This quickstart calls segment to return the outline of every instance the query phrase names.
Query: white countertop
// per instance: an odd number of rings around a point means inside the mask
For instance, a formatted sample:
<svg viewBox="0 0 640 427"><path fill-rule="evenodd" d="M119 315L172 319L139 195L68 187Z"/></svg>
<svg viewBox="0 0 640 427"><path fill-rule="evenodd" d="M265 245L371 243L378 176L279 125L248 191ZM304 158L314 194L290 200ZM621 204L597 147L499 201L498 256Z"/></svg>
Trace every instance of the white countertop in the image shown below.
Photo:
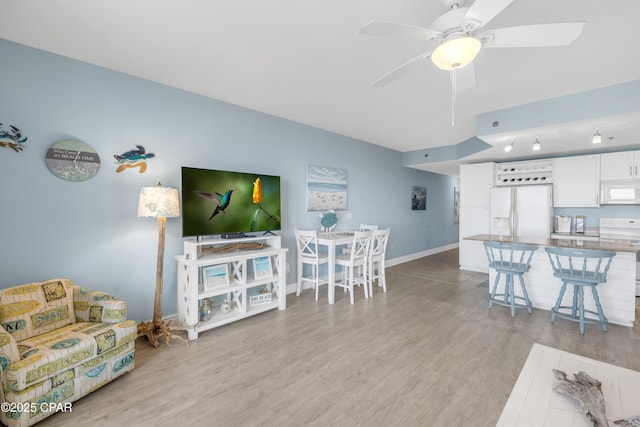
<svg viewBox="0 0 640 427"><path fill-rule="evenodd" d="M491 241L513 243L523 243L541 246L585 249L604 250L618 252L625 252L636 253L639 251L632 244L624 242L609 242L591 241L584 239L533 238L521 237L515 237L502 235L484 234L479 234L463 238L468 240Z"/></svg>

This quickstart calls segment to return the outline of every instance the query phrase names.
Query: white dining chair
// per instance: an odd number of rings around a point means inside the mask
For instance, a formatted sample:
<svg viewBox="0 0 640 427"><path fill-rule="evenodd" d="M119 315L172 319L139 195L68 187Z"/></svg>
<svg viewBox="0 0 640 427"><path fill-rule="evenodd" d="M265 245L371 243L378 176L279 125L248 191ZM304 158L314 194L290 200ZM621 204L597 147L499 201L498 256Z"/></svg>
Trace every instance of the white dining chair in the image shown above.
<svg viewBox="0 0 640 427"><path fill-rule="evenodd" d="M349 289L350 295L350 303L354 305L354 285L363 285L365 298L369 295L367 283L368 259L369 248L371 241L372 231L356 231L354 234L350 252L337 255L335 261L336 265L341 265L343 272L343 277L341 281L336 281L335 286L344 288L345 291Z"/></svg>
<svg viewBox="0 0 640 427"><path fill-rule="evenodd" d="M359 231L372 231L377 230L379 229L379 225L375 224L363 224L361 223L359 227ZM351 250L351 245L349 244L342 249L342 252L346 254L347 253Z"/></svg>
<svg viewBox="0 0 640 427"><path fill-rule="evenodd" d="M372 231L377 230L379 229L379 225L375 224L360 224L360 231Z"/></svg>
<svg viewBox="0 0 640 427"><path fill-rule="evenodd" d="M327 280L321 279L319 275L319 268L321 264L328 264L328 255L320 254L318 249L317 234L317 230L300 230L296 229L295 233L297 248L297 290L296 295L299 296L302 290L303 282L310 282L315 290L315 299L318 300L319 288L320 284L328 284ZM311 274L305 277L303 269L305 265L311 266Z"/></svg>
<svg viewBox="0 0 640 427"><path fill-rule="evenodd" d="M383 292L387 292L385 272L385 266L386 250L390 232L390 227L385 229L372 231L372 235L368 257L368 276L369 296L373 296L373 282L377 280L378 286L383 288Z"/></svg>

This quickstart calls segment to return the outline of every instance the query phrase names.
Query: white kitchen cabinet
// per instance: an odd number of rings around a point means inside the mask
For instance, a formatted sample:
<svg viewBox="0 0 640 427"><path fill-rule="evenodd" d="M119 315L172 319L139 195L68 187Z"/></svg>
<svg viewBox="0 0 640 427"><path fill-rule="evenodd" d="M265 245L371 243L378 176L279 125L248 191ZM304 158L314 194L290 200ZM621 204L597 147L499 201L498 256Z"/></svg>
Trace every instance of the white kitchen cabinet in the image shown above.
<svg viewBox="0 0 640 427"><path fill-rule="evenodd" d="M587 155L583 156L578 156L558 158L553 159L553 187L554 191L553 198L553 203L554 207L599 207L600 173L600 155Z"/></svg>
<svg viewBox="0 0 640 427"><path fill-rule="evenodd" d="M624 151L626 152L607 153L601 155L601 181L608 181L634 179L640 180L640 151Z"/></svg>
<svg viewBox="0 0 640 427"><path fill-rule="evenodd" d="M495 186L538 185L547 185L552 183L553 179L552 159L537 160L501 163L496 164L496 171Z"/></svg>
<svg viewBox="0 0 640 427"><path fill-rule="evenodd" d="M489 207L491 190L493 182L495 164L491 161L486 163L470 164L460 166L460 207Z"/></svg>
<svg viewBox="0 0 640 427"><path fill-rule="evenodd" d="M459 259L460 269L481 272L488 272L488 263L482 242L466 240L463 238L478 234L488 234L490 230L490 223L489 214L495 167L494 162L460 165L460 211L459 234Z"/></svg>

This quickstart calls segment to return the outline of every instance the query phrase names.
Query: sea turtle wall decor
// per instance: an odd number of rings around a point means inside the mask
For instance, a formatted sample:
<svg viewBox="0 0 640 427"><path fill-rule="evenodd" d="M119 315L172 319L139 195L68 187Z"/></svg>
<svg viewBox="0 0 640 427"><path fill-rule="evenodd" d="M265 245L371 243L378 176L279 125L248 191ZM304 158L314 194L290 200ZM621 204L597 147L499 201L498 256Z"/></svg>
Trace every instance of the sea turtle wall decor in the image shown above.
<svg viewBox="0 0 640 427"><path fill-rule="evenodd" d="M139 173L144 173L147 168L147 159L155 157L155 154L151 153L147 153L144 147L137 144L136 149L128 151L119 155L113 155L118 165L116 172L120 173L121 172L128 168L134 168L139 167Z"/></svg>

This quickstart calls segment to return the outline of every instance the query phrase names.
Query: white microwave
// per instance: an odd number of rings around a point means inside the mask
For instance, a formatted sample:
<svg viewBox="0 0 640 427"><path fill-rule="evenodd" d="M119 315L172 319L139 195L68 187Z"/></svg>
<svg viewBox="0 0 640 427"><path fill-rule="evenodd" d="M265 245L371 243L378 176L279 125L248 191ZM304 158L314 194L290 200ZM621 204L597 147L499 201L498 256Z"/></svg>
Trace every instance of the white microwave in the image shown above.
<svg viewBox="0 0 640 427"><path fill-rule="evenodd" d="M618 182L601 182L601 191L600 204L640 204L640 182L626 181L622 181Z"/></svg>

